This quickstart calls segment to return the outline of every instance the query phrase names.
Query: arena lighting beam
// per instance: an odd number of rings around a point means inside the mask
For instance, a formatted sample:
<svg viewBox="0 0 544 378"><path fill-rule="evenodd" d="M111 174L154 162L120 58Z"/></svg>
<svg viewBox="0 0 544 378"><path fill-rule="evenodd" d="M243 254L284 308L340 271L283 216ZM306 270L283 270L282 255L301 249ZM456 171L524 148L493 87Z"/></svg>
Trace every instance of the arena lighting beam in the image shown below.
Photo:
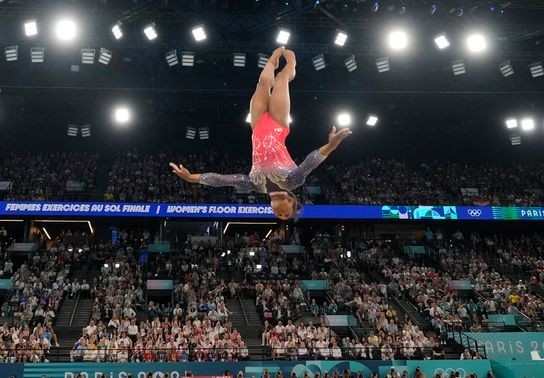
<svg viewBox="0 0 544 378"><path fill-rule="evenodd" d="M281 45L286 45L288 42L290 38L290 32L284 29L280 29L278 33L275 41Z"/></svg>
<svg viewBox="0 0 544 378"><path fill-rule="evenodd" d="M521 127L523 131L533 131L535 128L535 122L533 118L532 118L526 117L528 118L523 118L521 121Z"/></svg>
<svg viewBox="0 0 544 378"><path fill-rule="evenodd" d="M450 43L447 37L445 32L439 34L434 37L434 42L438 49L439 48L441 50L448 48L450 45Z"/></svg>
<svg viewBox="0 0 544 378"><path fill-rule="evenodd" d="M38 33L37 21L33 19L34 20L29 20L24 23L25 36L30 37L37 35Z"/></svg>
<svg viewBox="0 0 544 378"><path fill-rule="evenodd" d="M198 25L192 29L192 33L194 38L196 42L201 42L205 40L206 40L207 36L204 28L202 25Z"/></svg>
<svg viewBox="0 0 544 378"><path fill-rule="evenodd" d="M77 28L76 24L73 20L65 18L57 21L55 28L55 33L58 39L62 41L67 42L74 40L77 35Z"/></svg>
<svg viewBox="0 0 544 378"><path fill-rule="evenodd" d="M144 29L144 34L146 35L147 39L151 41L156 39L158 36L157 31L156 33L155 23L149 23Z"/></svg>
<svg viewBox="0 0 544 378"><path fill-rule="evenodd" d="M121 27L122 23L121 22L117 22L111 29L115 39L118 40L122 38L123 36L122 28Z"/></svg>
<svg viewBox="0 0 544 378"><path fill-rule="evenodd" d="M518 120L515 118L510 118L505 121L506 127L509 129L513 129L518 127Z"/></svg>
<svg viewBox="0 0 544 378"><path fill-rule="evenodd" d="M396 51L400 51L405 49L408 45L408 36L406 32L402 30L392 30L388 35L388 44L391 49Z"/></svg>
<svg viewBox="0 0 544 378"><path fill-rule="evenodd" d="M348 36L346 32L339 30L337 30L337 32L334 43L336 45L341 47L344 46L347 40Z"/></svg>
<svg viewBox="0 0 544 378"><path fill-rule="evenodd" d="M119 124L125 124L129 122L131 118L131 113L129 108L125 106L119 106L121 107L117 107L114 111L114 120Z"/></svg>
<svg viewBox="0 0 544 378"><path fill-rule="evenodd" d="M483 34L479 33L474 33L469 35L468 35L466 39L466 46L469 52L473 53L474 54L479 54L484 52L487 48L487 39Z"/></svg>
<svg viewBox="0 0 544 378"><path fill-rule="evenodd" d="M55 219L43 219L39 220L35 220L35 222L46 223L86 223L88 226L91 233L92 234L94 234L94 230L93 228L90 220L75 220Z"/></svg>
<svg viewBox="0 0 544 378"><path fill-rule="evenodd" d="M338 114L336 118L338 126L341 127L346 127L351 125L352 121L352 117L350 113L344 112L342 112Z"/></svg>
<svg viewBox="0 0 544 378"><path fill-rule="evenodd" d="M231 224L234 225L277 225L277 223L275 222L238 222L234 221L232 222L227 222L227 223L224 230L223 229L223 234L225 234Z"/></svg>

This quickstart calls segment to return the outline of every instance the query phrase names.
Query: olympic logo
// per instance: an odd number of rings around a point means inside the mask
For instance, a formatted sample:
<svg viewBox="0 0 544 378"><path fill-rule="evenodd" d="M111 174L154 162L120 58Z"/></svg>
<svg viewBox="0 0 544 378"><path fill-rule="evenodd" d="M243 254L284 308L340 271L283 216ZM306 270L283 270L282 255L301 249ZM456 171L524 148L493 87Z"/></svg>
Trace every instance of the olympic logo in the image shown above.
<svg viewBox="0 0 544 378"><path fill-rule="evenodd" d="M480 217L482 214L483 213L481 209L468 209L468 214L472 217Z"/></svg>
<svg viewBox="0 0 544 378"><path fill-rule="evenodd" d="M451 374L456 372L459 373L459 377L462 378L466 378L467 374L465 370L462 368L457 369L449 368L445 369L437 368L434 373L435 377L438 373L442 377L446 378L450 376Z"/></svg>

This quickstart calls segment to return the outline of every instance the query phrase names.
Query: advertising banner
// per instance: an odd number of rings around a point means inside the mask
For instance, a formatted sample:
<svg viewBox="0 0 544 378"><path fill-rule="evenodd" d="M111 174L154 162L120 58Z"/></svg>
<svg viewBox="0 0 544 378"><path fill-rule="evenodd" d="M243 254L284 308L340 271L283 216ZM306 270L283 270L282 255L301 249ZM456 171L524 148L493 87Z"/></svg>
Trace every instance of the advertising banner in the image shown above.
<svg viewBox="0 0 544 378"><path fill-rule="evenodd" d="M537 351L544 356L544 333L538 332L484 332L480 333L476 332L466 332L465 335L478 341L485 345L486 352L488 359L504 359L531 360L531 351Z"/></svg>

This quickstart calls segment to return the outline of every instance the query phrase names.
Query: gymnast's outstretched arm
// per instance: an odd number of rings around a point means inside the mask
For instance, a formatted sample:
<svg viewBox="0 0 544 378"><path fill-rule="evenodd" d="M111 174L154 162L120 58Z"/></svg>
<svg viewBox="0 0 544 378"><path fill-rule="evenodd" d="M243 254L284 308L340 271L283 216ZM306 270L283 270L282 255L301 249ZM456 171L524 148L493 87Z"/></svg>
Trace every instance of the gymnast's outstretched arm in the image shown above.
<svg viewBox="0 0 544 378"><path fill-rule="evenodd" d="M216 187L231 186L239 189L250 190L254 189L248 175L240 174L236 174L226 175L214 173L205 173L201 174L197 173L190 173L188 169L181 164L177 165L173 163L170 163L170 167L172 168L172 172L187 182L196 183L209 186Z"/></svg>

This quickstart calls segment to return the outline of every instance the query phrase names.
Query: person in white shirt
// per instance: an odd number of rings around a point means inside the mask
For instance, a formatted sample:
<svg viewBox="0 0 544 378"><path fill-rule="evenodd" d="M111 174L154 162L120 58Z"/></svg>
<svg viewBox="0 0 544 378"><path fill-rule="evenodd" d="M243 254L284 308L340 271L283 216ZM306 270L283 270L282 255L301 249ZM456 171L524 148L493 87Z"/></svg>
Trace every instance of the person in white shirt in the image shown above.
<svg viewBox="0 0 544 378"><path fill-rule="evenodd" d="M461 354L460 359L461 360L471 360L473 359L470 351L468 348L465 348L464 352Z"/></svg>

